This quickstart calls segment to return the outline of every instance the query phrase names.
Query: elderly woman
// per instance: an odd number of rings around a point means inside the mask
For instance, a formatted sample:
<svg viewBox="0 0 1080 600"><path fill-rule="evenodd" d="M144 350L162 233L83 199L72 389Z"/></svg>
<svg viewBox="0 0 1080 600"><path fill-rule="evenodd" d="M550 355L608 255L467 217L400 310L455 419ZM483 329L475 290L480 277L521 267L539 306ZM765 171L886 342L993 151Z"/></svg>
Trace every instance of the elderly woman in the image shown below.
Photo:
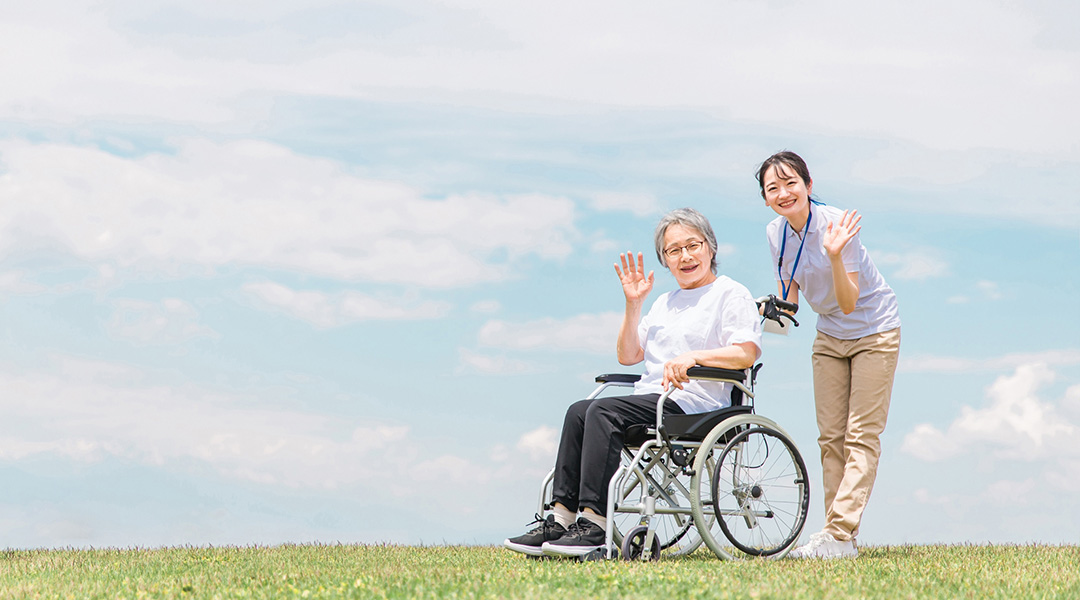
<svg viewBox="0 0 1080 600"><path fill-rule="evenodd" d="M753 298L745 287L726 277L717 275L716 238L708 220L696 210L685 208L665 214L655 229L655 249L660 264L668 268L680 288L661 295L642 318L643 305L654 284L652 271L646 277L642 253L621 255L621 265L615 265L625 296L625 309L617 344L617 358L623 366L645 362L645 371L631 395L583 400L572 405L566 413L556 462L553 491L554 509L539 526L522 535L503 541L507 548L530 555L581 556L605 545L607 486L619 463L625 429L631 425L655 423L657 403L661 394L671 386L675 388L664 404L665 414L689 414L721 409L730 403L730 384L689 380L687 370L696 365L733 369L751 368L760 353L760 318Z"/></svg>

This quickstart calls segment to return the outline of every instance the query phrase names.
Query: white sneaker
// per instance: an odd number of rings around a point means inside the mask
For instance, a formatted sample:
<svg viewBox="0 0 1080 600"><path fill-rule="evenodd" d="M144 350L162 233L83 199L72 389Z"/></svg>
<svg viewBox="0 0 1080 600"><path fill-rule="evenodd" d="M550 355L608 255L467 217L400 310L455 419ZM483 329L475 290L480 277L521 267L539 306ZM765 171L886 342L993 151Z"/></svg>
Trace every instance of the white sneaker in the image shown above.
<svg viewBox="0 0 1080 600"><path fill-rule="evenodd" d="M837 540L829 533L822 531L811 535L809 540L806 544L791 551L788 556L792 558L802 559L809 558L820 559L853 558L858 557L858 551L854 541L843 541Z"/></svg>

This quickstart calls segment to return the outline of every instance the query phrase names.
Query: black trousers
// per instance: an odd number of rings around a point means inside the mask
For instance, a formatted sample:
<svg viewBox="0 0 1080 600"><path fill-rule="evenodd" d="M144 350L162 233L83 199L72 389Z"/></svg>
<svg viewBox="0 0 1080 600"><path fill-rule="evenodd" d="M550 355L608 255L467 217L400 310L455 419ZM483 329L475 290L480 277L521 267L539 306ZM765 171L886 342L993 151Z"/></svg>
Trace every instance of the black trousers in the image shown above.
<svg viewBox="0 0 1080 600"><path fill-rule="evenodd" d="M660 394L641 395L615 396L579 401L570 406L565 416L557 458L553 483L553 500L562 504L569 510L575 512L587 507L602 515L606 514L609 481L619 466L625 428L637 424L654 424L656 420L656 405ZM684 414L673 400L665 400L664 414Z"/></svg>

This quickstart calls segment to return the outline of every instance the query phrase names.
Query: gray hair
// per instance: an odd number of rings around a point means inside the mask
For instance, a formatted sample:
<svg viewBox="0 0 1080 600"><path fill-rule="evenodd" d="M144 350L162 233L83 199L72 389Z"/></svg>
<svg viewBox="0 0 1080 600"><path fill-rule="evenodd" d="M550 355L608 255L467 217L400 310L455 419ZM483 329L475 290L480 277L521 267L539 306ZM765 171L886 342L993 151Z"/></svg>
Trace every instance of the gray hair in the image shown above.
<svg viewBox="0 0 1080 600"><path fill-rule="evenodd" d="M664 254L664 242L667 229L672 225L678 224L698 231L704 238L712 253L710 268L714 275L717 274L717 266L716 256L718 247L715 235L709 221L703 214L692 208L682 208L673 210L662 217L656 228L654 237L657 258L662 266L667 267L666 258Z"/></svg>

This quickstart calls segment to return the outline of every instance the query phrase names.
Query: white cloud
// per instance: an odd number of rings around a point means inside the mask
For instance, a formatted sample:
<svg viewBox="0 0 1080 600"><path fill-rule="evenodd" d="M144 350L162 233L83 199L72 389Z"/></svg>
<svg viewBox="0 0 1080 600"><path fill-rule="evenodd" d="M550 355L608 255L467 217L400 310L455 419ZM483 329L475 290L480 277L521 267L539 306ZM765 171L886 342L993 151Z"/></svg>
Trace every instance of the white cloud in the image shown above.
<svg viewBox="0 0 1080 600"><path fill-rule="evenodd" d="M1000 291L1000 287L996 282L985 280L981 280L976 283L976 288L980 293L977 299L981 302L989 300L1000 300L1003 296ZM971 302L971 298L962 294L948 297L946 302L950 304L966 304Z"/></svg>
<svg viewBox="0 0 1080 600"><path fill-rule="evenodd" d="M658 200L653 194L645 193L599 192L591 194L592 207L601 211L628 211L637 216L647 216L658 211L660 206Z"/></svg>
<svg viewBox="0 0 1080 600"><path fill-rule="evenodd" d="M500 320L491 320L484 324L479 331L478 340L483 345L507 349L522 350L544 348L601 353L610 353L614 351L618 332L623 317L621 313L605 312L596 314L584 314L564 319L547 318L533 321L517 323Z"/></svg>
<svg viewBox="0 0 1080 600"><path fill-rule="evenodd" d="M520 437L516 446L519 450L529 455L535 461L546 460L553 463L558 447L558 431L550 427L541 426L531 431L527 432Z"/></svg>
<svg viewBox="0 0 1080 600"><path fill-rule="evenodd" d="M558 259L570 254L574 230L574 205L569 199L532 194L498 197L480 194L457 194L435 201L403 183L359 178L334 161L300 156L278 145L248 140L222 144L190 139L180 142L175 155L153 154L131 160L92 148L8 141L0 144L0 160L5 168L0 183L0 256L46 239L84 260L128 267L174 268L189 264L215 266L230 264L293 270L346 280L365 280L439 287L462 286L510 277L509 263L526 254Z"/></svg>
<svg viewBox="0 0 1080 600"><path fill-rule="evenodd" d="M1026 364L1038 363L1051 366L1080 364L1080 350L1067 348L1059 350L1051 350L1033 353L1014 353L995 358L979 359L925 355L901 356L898 371L906 373L935 372L965 372L998 371L1013 369Z"/></svg>
<svg viewBox="0 0 1080 600"><path fill-rule="evenodd" d="M24 271L18 270L13 270L0 273L0 292L7 294L35 294L46 290L46 287L26 280Z"/></svg>
<svg viewBox="0 0 1080 600"><path fill-rule="evenodd" d="M269 307L283 311L297 318L308 322L320 328L336 327L359 321L370 320L410 320L439 318L445 315L450 308L448 303L431 301L421 302L397 298L377 298L354 291L349 291L332 294L315 291L298 291L277 283L266 281L245 284L241 289Z"/></svg>
<svg viewBox="0 0 1080 600"><path fill-rule="evenodd" d="M725 257L731 256L737 253L737 249L734 245L730 244L718 243L717 247L716 256L719 259Z"/></svg>
<svg viewBox="0 0 1080 600"><path fill-rule="evenodd" d="M220 334L211 328L199 322L198 311L188 302L175 298L167 298L159 302L152 302L130 299L117 300L113 302L114 311L107 325L107 329L112 336L128 340L140 345L151 344L173 344L199 337L219 338Z"/></svg>
<svg viewBox="0 0 1080 600"><path fill-rule="evenodd" d="M1064 420L1056 405L1040 400L1038 393L1040 388L1054 379L1054 374L1045 363L1031 363L1018 366L1013 375L998 377L987 390L988 404L982 408L962 407L960 414L944 431L930 424L918 424L904 439L901 450L924 460L933 461L946 460L961 454L988 451L996 457L1030 461L1039 460L1052 460L1064 456L1080 457L1080 450L1074 442L1080 431L1080 426Z"/></svg>
<svg viewBox="0 0 1080 600"><path fill-rule="evenodd" d="M19 84L0 91L0 116L16 122L79 123L114 119L193 124L238 132L262 127L280 97L338 98L380 102L419 101L523 112L573 112L601 117L611 107L692 110L739 123L771 124L824 134L890 140L875 154L861 158L850 176L873 183L918 182L938 186L984 178L1003 165L1051 165L1055 173L1075 169L1080 156L1074 142L1080 116L1070 108L1080 102L1077 49L1063 23L1075 22L1075 8L1033 3L987 6L973 0L921 1L901 7L844 0L828 9L760 3L691 4L665 9L600 0L583 12L578 3L562 0L536 5L482 1L396 3L394 7L286 0L269 7L237 3L187 2L183 6L113 0L104 3L85 1L45 3L6 12L0 31L0 68ZM1020 177L1023 186L1000 191L999 182L988 179L987 192L940 197L926 193L924 210L1013 217L1058 226L1074 222L1080 208L1052 184L1032 192L1032 177ZM693 173L715 173L729 166L724 154L714 160L704 148L695 158L671 160L673 173L691 161ZM600 193L597 207L618 205L643 215L652 202L648 195ZM767 29L778 19L803 25L779 44ZM803 101L793 105L777 86L800 90ZM1040 201L1025 202L1025 189ZM746 165L741 148L734 163ZM661 155L649 164L670 160Z"/></svg>
<svg viewBox="0 0 1080 600"><path fill-rule="evenodd" d="M595 254L605 254L618 255L618 243L613 240L602 238L594 241L590 244L590 251Z"/></svg>
<svg viewBox="0 0 1080 600"><path fill-rule="evenodd" d="M444 485L450 483L483 484L490 480L491 474L490 469L479 469L471 462L460 457L449 455L444 455L433 459L421 462L412 469L412 474L418 482L431 484L436 483Z"/></svg>
<svg viewBox="0 0 1080 600"><path fill-rule="evenodd" d="M1069 387L1066 391L1065 398L1063 402L1063 408L1080 422L1080 383Z"/></svg>
<svg viewBox="0 0 1080 600"><path fill-rule="evenodd" d="M990 507L998 509L1007 509L1022 506L1033 506L1040 503L1038 491L1041 486L1036 478L1030 477L1021 480L1007 479L996 479L980 490L961 493L944 493L939 489L917 488L911 496L917 503L934 506L949 513L952 518L960 520L974 512L978 513Z"/></svg>
<svg viewBox="0 0 1080 600"><path fill-rule="evenodd" d="M981 298L985 299L994 300L1001 299L1002 297L999 286L996 282L985 280L980 280L976 285L979 290L982 294Z"/></svg>
<svg viewBox="0 0 1080 600"><path fill-rule="evenodd" d="M325 415L269 406L263 397L249 397L191 385L175 387L153 383L151 374L127 365L58 357L48 373L0 366L0 385L5 391L0 401L5 418L0 424L0 462L16 462L46 455L82 463L114 459L165 469L188 469L197 464L226 476L265 485L329 489L356 485L376 494L415 498L424 495L425 483L449 477L460 492L496 477L513 479L514 470L521 466L521 456L498 467L459 456L450 451L426 448L416 440L408 426L371 421L341 419Z"/></svg>
<svg viewBox="0 0 1080 600"><path fill-rule="evenodd" d="M491 299L489 300L484 300L474 303L470 308L470 310L477 313L488 314L499 312L502 308L502 304L497 300Z"/></svg>
<svg viewBox="0 0 1080 600"><path fill-rule="evenodd" d="M868 156L854 158L849 171L834 174L865 181L878 188L887 187L896 190L910 190L902 202L905 210L936 215L969 215L1030 222L1046 227L1068 227L1080 221L1080 206L1057 191L1075 177L1080 165L1078 153L1042 154L1036 149L1026 152L1011 150L987 150L970 144L950 151L939 151L929 147L908 145L901 141L890 140ZM861 200L872 204L873 198Z"/></svg>
<svg viewBox="0 0 1080 600"><path fill-rule="evenodd" d="M1038 496L1039 484L1034 478L1027 478L1019 481L1006 479L993 482L984 489L981 497L981 501L1003 507L1030 506L1039 504Z"/></svg>
<svg viewBox="0 0 1080 600"><path fill-rule="evenodd" d="M1035 152L1073 152L1078 117L1071 109L1080 99L1076 46L1064 24L1076 21L1063 4L993 4L962 0L895 5L847 0L829 7L762 3L690 3L673 7L599 0L583 11L580 3L561 0L540 5L471 0L437 3L405 2L379 8L293 1L265 4L194 2L177 5L88 1L40 4L7 12L0 34L0 68L19 84L0 93L0 114L9 118L63 120L118 114L178 121L239 122L264 118L270 103L250 100L290 94L355 98L416 98L533 110L560 110L555 100L599 106L678 107L714 111L741 121L802 123L823 131L880 132L944 149L1009 147ZM801 26L781 41L767 32L778 18ZM801 102L793 104L777 87L800 90ZM923 170L940 173L942 166L929 161Z"/></svg>
<svg viewBox="0 0 1080 600"><path fill-rule="evenodd" d="M909 501L903 493L889 501L896 507L891 518L909 518L917 525L904 528L904 541L921 543L963 541L1066 543L1075 536L1077 522L1072 516L1080 499L1080 450L1076 443L1080 415L1062 415L1057 401L1044 399L1047 383L1055 376L1041 365L1026 365L1010 375L1000 377L987 389L987 401L980 408L964 407L945 431L925 423L904 437L903 452L916 458L904 460L908 478L918 486Z"/></svg>
<svg viewBox="0 0 1080 600"><path fill-rule="evenodd" d="M509 375L534 373L539 370L537 364L518 359L514 359L503 355L494 356L475 352L462 348L459 352L460 363L457 369L458 374L471 372L495 375Z"/></svg>
<svg viewBox="0 0 1080 600"><path fill-rule="evenodd" d="M934 249L919 249L900 253L881 253L874 257L876 263L883 266L897 266L892 276L904 280L923 280L945 276L949 274L948 264L940 258Z"/></svg>
<svg viewBox="0 0 1080 600"><path fill-rule="evenodd" d="M873 183L895 184L909 181L915 173L919 178L936 186L948 186L969 181L985 174L988 167L987 158L976 153L955 151L934 152L927 149L908 145L894 144L859 160L852 167L852 176Z"/></svg>
<svg viewBox="0 0 1080 600"><path fill-rule="evenodd" d="M441 439L419 434L409 425L318 413L283 405L277 389L252 390L246 395L192 384L170 385L159 383L159 374L128 365L59 356L44 371L0 363L0 413L0 464L30 469L41 462L80 464L104 462L124 468L135 464L142 470L204 481L220 478L265 487L269 505L283 490L300 489L316 502L336 498L361 498L363 506L395 506L417 515L454 513L471 518L484 509L475 503L475 497L515 499L499 512L501 519L531 505L534 488L550 465L551 433L541 428L518 439L458 428ZM6 512L22 517L14 523L26 544L130 544L133 539L152 544L165 543L169 529L151 527L137 534L123 527L116 536L102 533L114 530L116 523L92 518L94 532L48 531L43 528L77 517L80 504L67 502L44 514L14 503ZM264 538L308 536L276 523L257 522ZM203 516L192 516L191 522L208 529L202 533L185 532L184 543L205 543L215 526ZM399 541L429 539L423 534L403 528L391 535ZM240 543L254 533L233 533L232 543ZM456 443L462 434L469 438L468 451ZM370 524L363 523L360 539L369 539Z"/></svg>

